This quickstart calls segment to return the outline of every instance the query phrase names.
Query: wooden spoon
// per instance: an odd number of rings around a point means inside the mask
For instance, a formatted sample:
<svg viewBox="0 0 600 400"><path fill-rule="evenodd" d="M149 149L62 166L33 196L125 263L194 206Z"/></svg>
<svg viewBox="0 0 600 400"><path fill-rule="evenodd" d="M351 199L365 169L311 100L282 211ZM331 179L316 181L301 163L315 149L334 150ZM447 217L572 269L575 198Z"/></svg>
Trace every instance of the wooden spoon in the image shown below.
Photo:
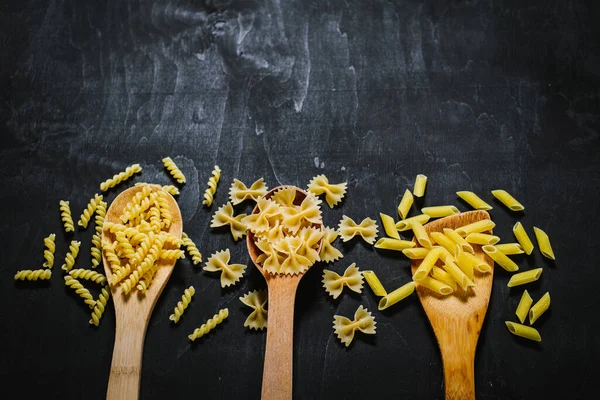
<svg viewBox="0 0 600 400"><path fill-rule="evenodd" d="M267 336L263 374L262 392L261 396L262 400L292 400L293 362L293 337L294 307L296 292L299 283L306 271L296 275L274 274L264 271L260 264L256 262L256 258L262 253L255 244L255 238L252 232L247 230L247 247L252 261L265 278L268 288L268 319ZM294 204L300 205L308 193L294 186L279 186L266 193L264 197L268 199L278 190L286 188L293 188L297 191ZM322 224L312 224L317 228L322 228ZM258 213L258 207L254 207L253 213ZM319 246L319 253L323 243L321 239Z"/></svg>
<svg viewBox="0 0 600 400"><path fill-rule="evenodd" d="M157 263L159 267L146 294L142 295L136 291L127 296L123 294L120 285L110 288L115 308L116 322L115 342L107 393L107 399L133 400L138 399L139 393L142 357L144 340L150 317L154 307L173 270L176 260L170 261L160 259ZM106 221L117 223L122 223L119 217L127 204L137 192L142 190L141 185L124 191L117 196L109 207L106 216ZM172 218L169 233L181 238L182 232L182 221L180 209L172 196L168 194L168 199ZM111 270L103 251L103 263L107 277L111 276ZM103 242L112 240L103 232ZM159 185L149 185L157 190L161 190Z"/></svg>
<svg viewBox="0 0 600 400"><path fill-rule="evenodd" d="M481 250L480 245L472 245L476 256L486 261L491 267L491 272L484 274L475 271L475 287L471 288L466 292L460 289L447 296L442 296L418 284L416 286L417 292L421 302L435 333L443 360L446 400L464 400L475 399L474 372L474 361L477 342L488 306L492 287L494 262ZM430 232L442 232L444 228L454 229L484 219L491 219L486 211L472 211L440 219L425 225L425 231ZM422 260L412 260L411 265L413 275Z"/></svg>

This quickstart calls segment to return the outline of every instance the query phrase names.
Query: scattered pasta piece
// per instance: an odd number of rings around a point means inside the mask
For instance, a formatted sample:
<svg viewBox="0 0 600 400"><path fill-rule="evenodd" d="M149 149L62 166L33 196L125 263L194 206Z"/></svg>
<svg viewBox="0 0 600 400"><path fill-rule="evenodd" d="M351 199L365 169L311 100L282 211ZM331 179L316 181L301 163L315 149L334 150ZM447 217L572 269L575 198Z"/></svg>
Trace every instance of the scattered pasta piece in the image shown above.
<svg viewBox="0 0 600 400"><path fill-rule="evenodd" d="M495 245L496 249L507 255L523 254L525 252L524 251L521 245L517 243L507 243L503 244L497 244Z"/></svg>
<svg viewBox="0 0 600 400"><path fill-rule="evenodd" d="M401 220L400 221L396 223L396 228L399 232L406 231L412 229L412 222L414 221L418 222L423 225L429 221L431 217L429 215L425 214L421 214L416 216L415 216Z"/></svg>
<svg viewBox="0 0 600 400"><path fill-rule="evenodd" d="M100 191L104 192L114 187L122 182L131 178L134 174L142 171L142 167L138 164L134 164L129 166L122 172L114 175L112 178L108 179L100 184Z"/></svg>
<svg viewBox="0 0 600 400"><path fill-rule="evenodd" d="M420 245L426 248L432 248L432 241L429 235L425 230L422 224L419 221L415 220L411 222L411 227L413 231L414 235L416 239Z"/></svg>
<svg viewBox="0 0 600 400"><path fill-rule="evenodd" d="M340 222L338 230L343 241L346 242L354 238L357 234L361 236L365 242L372 245L376 241L378 229L376 221L370 218L365 218L360 224L356 224L352 219L345 215Z"/></svg>
<svg viewBox="0 0 600 400"><path fill-rule="evenodd" d="M50 269L40 269L36 270L21 270L16 273L13 280L20 280L22 281L26 280L30 281L45 280L49 280L52 274Z"/></svg>
<svg viewBox="0 0 600 400"><path fill-rule="evenodd" d="M418 174L416 177L413 192L414 196L418 197L422 197L424 194L426 188L427 180L427 176L426 176L422 174Z"/></svg>
<svg viewBox="0 0 600 400"><path fill-rule="evenodd" d="M512 287L521 285L536 281L537 281L543 272L542 268L535 269L519 273L513 275L507 285L508 287Z"/></svg>
<svg viewBox="0 0 600 400"><path fill-rule="evenodd" d="M56 246L55 243L55 239L56 235L51 233L48 237L44 238L45 249L43 254L46 261L43 263L43 267L51 269L54 264L54 255Z"/></svg>
<svg viewBox="0 0 600 400"><path fill-rule="evenodd" d="M503 253L497 250L494 246L490 245L486 245L482 247L483 251L499 265L509 272L514 272L519 270L518 265L507 256Z"/></svg>
<svg viewBox="0 0 600 400"><path fill-rule="evenodd" d="M325 227L322 246L319 255L320 260L328 263L343 258L343 254L336 248L331 244L337 239L338 235L337 230L329 227Z"/></svg>
<svg viewBox="0 0 600 400"><path fill-rule="evenodd" d="M238 299L247 306L253 309L252 313L247 318L244 323L244 327L257 330L261 330L267 327L268 316L268 312L265 307L268 300L266 290L256 291L249 292Z"/></svg>
<svg viewBox="0 0 600 400"><path fill-rule="evenodd" d="M89 202L86 208L83 212L78 222L78 225L84 228L87 228L88 224L96 209L99 203L103 200L103 196L96 194Z"/></svg>
<svg viewBox="0 0 600 400"><path fill-rule="evenodd" d="M399 240L400 238L399 234L396 228L394 220L391 216L381 213L380 212L380 216L385 233L390 237Z"/></svg>
<svg viewBox="0 0 600 400"><path fill-rule="evenodd" d="M530 308L529 313L529 322L531 326L542 314L546 312L550 305L551 301L549 292L547 292Z"/></svg>
<svg viewBox="0 0 600 400"><path fill-rule="evenodd" d="M362 274L367 283L375 295L380 297L382 296L386 296L387 292L378 278L374 271L363 271Z"/></svg>
<svg viewBox="0 0 600 400"><path fill-rule="evenodd" d="M173 314L169 315L169 319L175 323L178 323L185 310L188 306L192 299L195 294L195 289L192 285L189 288L185 289L184 293L182 297L181 301L179 301L174 309Z"/></svg>
<svg viewBox="0 0 600 400"><path fill-rule="evenodd" d="M186 183L186 179L183 173L175 163L170 157L166 157L162 159L162 161L165 167L173 178L180 184L184 184Z"/></svg>
<svg viewBox="0 0 600 400"><path fill-rule="evenodd" d="M75 263L75 261L79 253L79 249L81 244L81 242L77 241L71 241L69 248L69 252L66 254L65 258L65 262L62 266L61 269L67 272L69 272L73 267Z"/></svg>
<svg viewBox="0 0 600 400"><path fill-rule="evenodd" d="M183 244L186 248L188 253L192 258L192 259L194 265L198 264L202 262L202 256L200 252L195 244L188 235L187 235L184 231L182 235Z"/></svg>
<svg viewBox="0 0 600 400"><path fill-rule="evenodd" d="M334 332L343 344L347 347L350 345L353 340L356 330L360 331L366 334L376 334L376 323L371 313L361 305L359 306L354 315L354 320L351 320L343 316L335 315L333 323Z"/></svg>
<svg viewBox="0 0 600 400"><path fill-rule="evenodd" d="M468 235L472 233L480 233L484 232L489 231L495 227L496 225L492 220L488 219L484 219L461 227L455 229L454 231L462 237L466 237Z"/></svg>
<svg viewBox="0 0 600 400"><path fill-rule="evenodd" d="M414 200L414 199L411 193L408 189L406 189L400 202L397 208L397 211L401 219L405 219L407 216L413 204Z"/></svg>
<svg viewBox="0 0 600 400"><path fill-rule="evenodd" d="M412 260L415 259L424 259L431 249L429 248L421 247L417 247L419 248L409 248L402 251L405 256Z"/></svg>
<svg viewBox="0 0 600 400"><path fill-rule="evenodd" d="M346 286L351 290L357 293L362 293L363 282L363 277L355 263L352 263L344 272L343 276L338 275L336 272L325 269L323 271L323 285L327 293L335 299L337 299L342 293L344 286Z"/></svg>
<svg viewBox="0 0 600 400"><path fill-rule="evenodd" d="M64 276L65 285L73 289L77 295L79 295L89 307L93 309L96 303L88 289L84 287L78 280L69 275Z"/></svg>
<svg viewBox="0 0 600 400"><path fill-rule="evenodd" d="M96 302L91 315L91 319L89 320L89 324L92 324L96 326L99 326L100 321L105 310L106 305L110 297L110 291L103 287Z"/></svg>
<svg viewBox="0 0 600 400"><path fill-rule="evenodd" d="M347 183L345 182L338 184L329 184L328 178L324 175L317 175L311 180L308 185L308 191L312 193L316 196L323 194L326 196L326 201L330 208L332 208L340 202L344 196L346 192L347 188Z"/></svg>
<svg viewBox="0 0 600 400"><path fill-rule="evenodd" d="M210 178L207 184L208 188L204 191L204 199L203 204L210 207L213 202L213 200L221 174L221 169L216 165L215 165Z"/></svg>
<svg viewBox="0 0 600 400"><path fill-rule="evenodd" d="M230 226L231 233L234 239L235 240L239 240L245 235L247 230L246 226L242 221L246 216L246 214L241 214L234 217L233 214L234 210L232 204L228 202L228 203L219 208L215 213L212 219L210 227L213 228L228 225Z"/></svg>
<svg viewBox="0 0 600 400"><path fill-rule="evenodd" d="M515 335L518 336L535 341L540 342L542 341L541 337L538 331L534 328L530 327L520 324L514 322L506 321L505 323L510 332Z"/></svg>
<svg viewBox="0 0 600 400"><path fill-rule="evenodd" d="M514 197L504 190L492 190L491 194L495 197L512 211L524 211L524 206L514 198Z"/></svg>
<svg viewBox="0 0 600 400"><path fill-rule="evenodd" d="M476 210L491 210L493 207L484 201L478 196L474 193L470 191L459 191L455 193L463 200Z"/></svg>
<svg viewBox="0 0 600 400"><path fill-rule="evenodd" d="M389 238L381 238L375 243L375 247L382 249L398 251L402 251L406 249L414 247L415 243L411 241L404 240L400 240Z"/></svg>
<svg viewBox="0 0 600 400"><path fill-rule="evenodd" d="M178 188L176 186L172 185L165 185L162 187L164 191L165 191L173 196L176 196L180 194L180 192Z"/></svg>
<svg viewBox="0 0 600 400"><path fill-rule="evenodd" d="M67 232L74 232L74 223L72 217L72 213L71 213L69 201L59 200L59 207L61 214L61 219L66 233Z"/></svg>
<svg viewBox="0 0 600 400"><path fill-rule="evenodd" d="M531 240L525 230L521 222L517 222L513 227L513 232L517 240L526 254L529 255L533 252L534 246Z"/></svg>
<svg viewBox="0 0 600 400"><path fill-rule="evenodd" d="M542 230L534 226L533 228L536 239L541 252L543 256L552 260L555 260L554 252L553 252L548 235Z"/></svg>
<svg viewBox="0 0 600 400"><path fill-rule="evenodd" d="M523 324L527 317L532 304L533 304L533 300L526 289L523 293L516 310L516 314L519 320Z"/></svg>
<svg viewBox="0 0 600 400"><path fill-rule="evenodd" d="M195 329L193 333L187 337L192 341L194 341L201 337L205 335L212 330L219 324L223 322L228 316L229 312L227 308L222 309L204 324L200 326L200 328Z"/></svg>
<svg viewBox="0 0 600 400"><path fill-rule="evenodd" d="M69 271L69 275L75 278L80 278L86 280L90 280L96 283L103 285L107 282L106 276L102 274L92 270L82 269L73 269Z"/></svg>
<svg viewBox="0 0 600 400"><path fill-rule="evenodd" d="M229 249L222 251L218 251L209 257L204 268L203 269L210 272L221 272L220 282L222 287L228 287L238 282L241 278L246 269L246 265L240 264L229 264L230 258L230 253Z"/></svg>
<svg viewBox="0 0 600 400"><path fill-rule="evenodd" d="M415 282L410 282L389 293L380 300L378 307L379 310L384 310L397 303L407 297L414 292L415 288Z"/></svg>
<svg viewBox="0 0 600 400"><path fill-rule="evenodd" d="M457 214L460 212L455 206L449 205L444 205L440 206L434 206L422 208L421 211L424 214L428 215L432 218L440 218Z"/></svg>
<svg viewBox="0 0 600 400"><path fill-rule="evenodd" d="M268 189L262 177L252 184L248 189L244 183L236 179L234 181L230 188L229 195L232 204L236 205L246 200L252 200L256 201L260 197L267 193Z"/></svg>

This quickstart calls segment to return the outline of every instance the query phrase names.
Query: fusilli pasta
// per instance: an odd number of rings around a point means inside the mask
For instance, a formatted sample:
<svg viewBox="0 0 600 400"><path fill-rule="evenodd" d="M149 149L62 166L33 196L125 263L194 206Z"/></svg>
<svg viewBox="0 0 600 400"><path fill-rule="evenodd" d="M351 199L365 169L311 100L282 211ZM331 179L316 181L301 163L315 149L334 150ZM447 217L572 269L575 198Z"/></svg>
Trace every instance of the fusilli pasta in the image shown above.
<svg viewBox="0 0 600 400"><path fill-rule="evenodd" d="M78 278L86 280L90 280L99 284L105 285L106 281L106 277L102 274L92 270L82 269L72 269L68 274L74 278Z"/></svg>
<svg viewBox="0 0 600 400"><path fill-rule="evenodd" d="M100 184L100 191L104 192L114 187L120 183L132 177L136 173L142 172L142 167L138 164L134 164L127 167L124 171L114 175L112 178L108 179Z"/></svg>
<svg viewBox="0 0 600 400"><path fill-rule="evenodd" d="M79 295L90 308L94 308L96 303L88 289L84 287L78 280L69 275L64 277L66 287L67 286L70 287L74 290L77 295Z"/></svg>
<svg viewBox="0 0 600 400"><path fill-rule="evenodd" d="M229 312L227 308L222 309L210 319L205 323L198 328L194 330L194 332L190 335L188 337L192 342L203 336L215 328L219 324L223 322L228 316Z"/></svg>
<svg viewBox="0 0 600 400"><path fill-rule="evenodd" d="M86 208L82 213L78 222L78 225L84 228L87 228L89 222L95 212L98 205L103 199L102 195L95 194L93 198L89 202Z"/></svg>
<svg viewBox="0 0 600 400"><path fill-rule="evenodd" d="M19 280L23 281L26 280L31 281L42 280L46 280L50 279L52 274L50 269L40 269L36 270L21 270L16 273L13 280Z"/></svg>
<svg viewBox="0 0 600 400"><path fill-rule="evenodd" d="M100 320L105 310L106 305L110 297L110 291L105 288L103 288L97 299L91 315L91 320L90 318L89 323L99 327Z"/></svg>
<svg viewBox="0 0 600 400"><path fill-rule="evenodd" d="M200 252L195 244L187 234L184 231L182 235L183 245L187 247L186 248L188 253L192 258L193 264L195 265L202 262L202 256Z"/></svg>
<svg viewBox="0 0 600 400"><path fill-rule="evenodd" d="M44 253L44 257L46 261L42 265L47 268L52 268L54 264L54 255L56 246L55 243L55 239L56 235L51 233L48 237L44 238L44 243L45 247Z"/></svg>
<svg viewBox="0 0 600 400"><path fill-rule="evenodd" d="M81 242L77 241L71 241L69 248L69 252L66 254L65 258L65 262L62 266L61 269L67 272L69 272L73 267L75 263L75 261L78 255Z"/></svg>
<svg viewBox="0 0 600 400"><path fill-rule="evenodd" d="M62 220L65 231L66 232L74 232L74 223L72 217L72 213L71 213L69 201L66 201L60 200L59 203L61 215L61 220Z"/></svg>
<svg viewBox="0 0 600 400"><path fill-rule="evenodd" d="M212 175L208 182L208 187L204 193L204 199L203 204L209 207L212 204L213 200L221 174L221 170L216 164L213 171L212 170Z"/></svg>
<svg viewBox="0 0 600 400"><path fill-rule="evenodd" d="M166 157L162 159L162 160L165 167L173 178L179 183L181 184L185 184L186 183L186 179L183 173L175 163L170 157Z"/></svg>
<svg viewBox="0 0 600 400"><path fill-rule="evenodd" d="M169 319L175 323L178 323L185 310L188 306L192 299L195 293L195 289L192 285L189 288L185 289L184 293L182 297L181 301L179 301L174 309L173 314L169 315Z"/></svg>

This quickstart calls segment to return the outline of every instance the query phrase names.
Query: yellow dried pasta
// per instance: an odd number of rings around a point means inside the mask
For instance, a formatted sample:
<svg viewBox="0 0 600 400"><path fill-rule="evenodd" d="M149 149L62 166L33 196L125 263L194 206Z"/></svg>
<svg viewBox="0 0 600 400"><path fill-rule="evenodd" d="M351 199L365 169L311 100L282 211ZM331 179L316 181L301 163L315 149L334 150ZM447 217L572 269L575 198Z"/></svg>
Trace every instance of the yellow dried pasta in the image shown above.
<svg viewBox="0 0 600 400"><path fill-rule="evenodd" d="M59 207L61 214L61 219L66 233L67 232L74 232L74 223L72 217L72 213L71 213L69 201L59 200Z"/></svg>
<svg viewBox="0 0 600 400"><path fill-rule="evenodd" d="M521 323L524 323L529 313L530 308L533 303L533 300L526 289L523 293L518 305L515 313Z"/></svg>
<svg viewBox="0 0 600 400"><path fill-rule="evenodd" d="M212 175L209 179L207 184L208 188L204 191L204 198L203 205L210 207L213 201L213 200L221 174L221 170L218 165L215 165L213 170Z"/></svg>
<svg viewBox="0 0 600 400"><path fill-rule="evenodd" d="M380 216L385 233L390 237L396 239L400 240L400 237L395 225L394 219L390 216L380 212Z"/></svg>
<svg viewBox="0 0 600 400"><path fill-rule="evenodd" d="M317 196L325 193L326 201L330 208L334 208L343 198L346 192L347 188L347 183L345 182L337 184L330 184L328 178L324 175L317 175L311 180L308 185L308 191Z"/></svg>
<svg viewBox="0 0 600 400"><path fill-rule="evenodd" d="M169 319L175 323L178 323L181 317L191 301L193 296L195 295L195 289L192 285L189 288L185 289L184 293L182 297L181 301L179 301L174 309L173 314L169 315Z"/></svg>
<svg viewBox="0 0 600 400"><path fill-rule="evenodd" d="M519 202L510 194L504 190L492 190L491 194L495 197L512 211L524 211L524 206Z"/></svg>
<svg viewBox="0 0 600 400"><path fill-rule="evenodd" d="M265 307L268 300L267 290L263 290L259 291L255 290L248 293L238 299L247 306L253 309L252 313L247 318L244 323L244 327L257 330L261 330L267 327L268 319L268 312Z"/></svg>
<svg viewBox="0 0 600 400"><path fill-rule="evenodd" d="M77 241L71 241L69 248L69 252L66 254L65 258L65 262L62 266L61 269L67 272L69 272L73 267L75 263L75 261L78 255L81 242Z"/></svg>
<svg viewBox="0 0 600 400"><path fill-rule="evenodd" d="M340 315L334 315L333 326L334 332L340 341L347 347L350 345L354 338L356 330L368 334L376 334L376 323L371 313L361 305L359 306L354 315L354 319L352 320Z"/></svg>
<svg viewBox="0 0 600 400"><path fill-rule="evenodd" d="M218 251L209 257L203 270L211 272L221 272L220 281L222 287L228 287L238 282L244 274L247 265L239 264L229 264L230 258L230 253L229 249Z"/></svg>
<svg viewBox="0 0 600 400"><path fill-rule="evenodd" d="M375 273L374 271L363 271L362 274L367 283L373 292L377 296L383 296L387 295L387 292Z"/></svg>
<svg viewBox="0 0 600 400"><path fill-rule="evenodd" d="M323 286L326 292L336 300L341 294L345 286L357 293L362 293L363 281L363 277L358 267L356 267L356 263L352 263L345 271L342 276L333 271L325 269L323 271Z"/></svg>
<svg viewBox="0 0 600 400"><path fill-rule="evenodd" d="M96 303L88 289L83 286L81 282L69 275L64 277L65 285L73 289L77 295L79 295L89 307L93 309Z"/></svg>
<svg viewBox="0 0 600 400"><path fill-rule="evenodd" d="M194 341L205 335L215 328L219 324L223 322L229 315L229 312L227 308L222 309L210 319L198 328L194 330L194 332L187 337L192 341Z"/></svg>
<svg viewBox="0 0 600 400"><path fill-rule="evenodd" d="M550 242L548 235L541 229L534 226L533 228L536 239L541 252L543 256L552 260L555 260L555 256L552 248Z"/></svg>
<svg viewBox="0 0 600 400"><path fill-rule="evenodd" d="M51 233L48 237L44 238L44 243L45 247L44 254L45 262L43 263L43 267L51 269L54 264L54 255L56 247L55 243L55 239L56 235Z"/></svg>
<svg viewBox="0 0 600 400"><path fill-rule="evenodd" d="M13 280L19 280L23 281L26 280L30 281L45 280L50 280L52 273L50 269L40 269L36 270L21 270L16 273Z"/></svg>
<svg viewBox="0 0 600 400"><path fill-rule="evenodd" d="M84 228L87 228L89 222L95 212L98 205L103 199L102 195L95 194L93 198L91 198L86 208L82 213L78 222L78 225Z"/></svg>
<svg viewBox="0 0 600 400"><path fill-rule="evenodd" d="M228 202L217 210L214 215L212 219L210 227L214 228L228 225L234 240L239 240L245 235L247 230L246 225L242 222L246 215L247 214L240 214L236 216L233 215L234 212L232 204Z"/></svg>
<svg viewBox="0 0 600 400"><path fill-rule="evenodd" d="M202 256L199 250L195 244L188 235L184 232L183 232L182 236L183 244L186 248L188 253L192 258L193 263L194 265L198 264L202 262Z"/></svg>
<svg viewBox="0 0 600 400"><path fill-rule="evenodd" d="M69 275L75 278L80 278L86 280L90 280L96 283L104 285L107 281L106 277L102 274L92 270L82 269L73 269L69 271Z"/></svg>
<svg viewBox="0 0 600 400"><path fill-rule="evenodd" d="M106 305L110 297L110 291L103 287L102 290L98 298L95 303L91 316L91 318L88 323L96 326L99 326L100 321L104 313Z"/></svg>
<svg viewBox="0 0 600 400"><path fill-rule="evenodd" d="M338 235L337 230L329 227L325 227L322 246L319 255L320 261L326 262L328 263L343 258L343 254L336 248L331 244L337 239Z"/></svg>
<svg viewBox="0 0 600 400"><path fill-rule="evenodd" d="M248 189L244 183L236 179L234 181L230 188L229 195L232 205L236 205L246 200L252 200L256 201L260 197L266 194L268 189L262 177L252 184Z"/></svg>
<svg viewBox="0 0 600 400"><path fill-rule="evenodd" d="M162 159L162 161L165 167L171 176L180 184L184 184L186 183L186 179L183 173L176 164L170 157L166 157Z"/></svg>
<svg viewBox="0 0 600 400"><path fill-rule="evenodd" d="M427 182L427 176L426 176L422 174L418 174L416 177L413 192L414 196L418 197L422 197L424 194Z"/></svg>
<svg viewBox="0 0 600 400"><path fill-rule="evenodd" d="M100 191L104 192L114 187L124 181L132 177L133 175L142 171L142 167L138 164L133 164L127 167L124 171L114 175L112 178L108 179L100 184Z"/></svg>
<svg viewBox="0 0 600 400"><path fill-rule="evenodd" d="M407 297L414 292L415 286L415 282L409 282L404 285L389 293L380 300L378 307L379 310L384 310L397 303Z"/></svg>
<svg viewBox="0 0 600 400"><path fill-rule="evenodd" d="M535 341L540 342L542 341L541 337L539 333L536 329L520 324L509 321L506 321L505 323L510 332L515 335L518 336Z"/></svg>
<svg viewBox="0 0 600 400"><path fill-rule="evenodd" d="M349 217L344 214L340 222L338 230L343 241L346 242L358 235L367 243L373 245L377 237L378 229L376 221L367 217L359 224L357 224Z"/></svg>

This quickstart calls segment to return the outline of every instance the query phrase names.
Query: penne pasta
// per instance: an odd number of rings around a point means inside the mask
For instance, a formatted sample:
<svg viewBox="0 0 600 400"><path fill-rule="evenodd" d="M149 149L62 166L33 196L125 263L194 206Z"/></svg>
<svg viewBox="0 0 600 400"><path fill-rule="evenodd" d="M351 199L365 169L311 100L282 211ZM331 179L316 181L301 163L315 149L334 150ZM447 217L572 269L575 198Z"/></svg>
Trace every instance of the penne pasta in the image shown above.
<svg viewBox="0 0 600 400"><path fill-rule="evenodd" d="M508 287L512 287L521 285L529 283L538 280L541 275L543 271L542 268L535 269L519 273L513 275L507 285Z"/></svg>
<svg viewBox="0 0 600 400"><path fill-rule="evenodd" d="M438 250L437 248L430 251L423 260L415 272L413 278L415 281L419 281L425 278L429 273L439 258L440 254L439 248Z"/></svg>
<svg viewBox="0 0 600 400"><path fill-rule="evenodd" d="M508 243L504 244L497 244L495 245L496 249L507 255L523 254L525 252L524 251L521 245L517 243Z"/></svg>
<svg viewBox="0 0 600 400"><path fill-rule="evenodd" d="M459 191L455 193L463 200L476 210L491 210L493 207L484 201L478 196L474 193L469 191Z"/></svg>
<svg viewBox="0 0 600 400"><path fill-rule="evenodd" d="M520 324L508 321L505 322L505 323L510 332L515 335L518 336L539 342L543 341L538 331L534 328L530 327Z"/></svg>
<svg viewBox="0 0 600 400"><path fill-rule="evenodd" d="M460 246L459 245L455 245L456 247L455 256L454 258L455 262L458 266L465 274L469 279L474 280L474 266L472 263L466 262L462 263L458 261L462 258L461 257L464 252ZM465 260L463 256L463 261Z"/></svg>
<svg viewBox="0 0 600 400"><path fill-rule="evenodd" d="M500 238L497 236L481 233L472 233L468 235L467 235L465 239L467 242L475 244L484 245L493 245L499 242Z"/></svg>
<svg viewBox="0 0 600 400"><path fill-rule="evenodd" d="M514 198L514 197L504 190L492 190L493 197L495 197L512 211L524 211L524 206Z"/></svg>
<svg viewBox="0 0 600 400"><path fill-rule="evenodd" d="M525 230L521 222L517 222L513 227L513 232L517 240L526 254L529 255L533 252L534 246L531 240Z"/></svg>
<svg viewBox="0 0 600 400"><path fill-rule="evenodd" d="M512 272L519 270L518 265L507 256L503 253L499 251L492 245L483 245L483 251L499 265L507 271Z"/></svg>
<svg viewBox="0 0 600 400"><path fill-rule="evenodd" d="M447 295L453 292L452 287L448 285L429 276L427 276L417 281L415 279L415 282L439 294Z"/></svg>
<svg viewBox="0 0 600 400"><path fill-rule="evenodd" d="M465 237L472 233L480 233L484 232L489 231L494 228L496 224L492 220L488 219L484 219L455 229L456 233L463 237Z"/></svg>
<svg viewBox="0 0 600 400"><path fill-rule="evenodd" d="M414 292L415 286L415 282L410 282L406 284L391 292L382 298L379 303L378 308L380 310L384 310L393 305L397 303L407 297Z"/></svg>
<svg viewBox="0 0 600 400"><path fill-rule="evenodd" d="M418 247L420 248L412 248L406 249L402 251L404 255L408 257L410 259L424 259L431 249L423 247Z"/></svg>
<svg viewBox="0 0 600 400"><path fill-rule="evenodd" d="M452 261L450 257L446 257L444 265L444 270L450 274L454 280L458 283L461 288L466 291L470 287L475 285L475 283L458 267L454 261Z"/></svg>
<svg viewBox="0 0 600 400"><path fill-rule="evenodd" d="M458 260L457 261L462 270L461 264L469 264L473 269L483 273L491 272L491 266L484 260L470 253L462 252Z"/></svg>
<svg viewBox="0 0 600 400"><path fill-rule="evenodd" d="M456 291L457 287L457 282L453 279L451 275L441 268L436 266L434 266L431 272L431 276L435 279L451 287L453 291Z"/></svg>
<svg viewBox="0 0 600 400"><path fill-rule="evenodd" d="M470 252L468 253L474 254L474 250L470 243L469 244L466 240L453 230L445 227L443 231L445 236L446 236L454 242L454 243L459 245L463 251Z"/></svg>
<svg viewBox="0 0 600 400"><path fill-rule="evenodd" d="M432 248L432 243L430 238L424 228L419 222L415 220L411 224L412 229L415 237L421 246L428 248Z"/></svg>
<svg viewBox="0 0 600 400"><path fill-rule="evenodd" d="M425 214L418 214L420 215L416 215L413 217L407 218L396 222L396 229L400 232L408 231L408 230L412 229L411 225L413 221L416 221L422 225L425 225L431 218L429 215Z"/></svg>
<svg viewBox="0 0 600 400"><path fill-rule="evenodd" d="M396 229L394 220L391 216L381 213L380 212L380 216L385 233L390 237L396 239L400 239L399 233Z"/></svg>
<svg viewBox="0 0 600 400"><path fill-rule="evenodd" d="M440 232L431 232L430 237L439 245L445 248L452 255L454 255L456 251L456 243L442 233Z"/></svg>
<svg viewBox="0 0 600 400"><path fill-rule="evenodd" d="M411 248L415 246L415 242L404 240L400 240L389 238L381 238L375 243L375 247L382 249L398 251L402 251L408 248Z"/></svg>
<svg viewBox="0 0 600 400"><path fill-rule="evenodd" d="M420 174L418 174L416 178L414 187L413 192L414 196L418 197L422 197L424 194L427 182L427 176Z"/></svg>
<svg viewBox="0 0 600 400"><path fill-rule="evenodd" d="M414 199L410 191L407 189L404 193L404 194L398 206L397 210L399 215L401 219L405 219L407 216L413 204L414 200Z"/></svg>
<svg viewBox="0 0 600 400"><path fill-rule="evenodd" d="M547 292L541 297L539 301L532 306L529 311L529 322L531 326L550 306L551 300L549 292Z"/></svg>
<svg viewBox="0 0 600 400"><path fill-rule="evenodd" d="M516 314L521 323L524 323L528 315L531 306L533 302L533 300L526 289L523 293L516 310Z"/></svg>
<svg viewBox="0 0 600 400"><path fill-rule="evenodd" d="M436 206L421 208L421 212L428 215L432 218L439 218L448 216L456 214L460 212L455 206L449 205L445 205L441 206Z"/></svg>
<svg viewBox="0 0 600 400"><path fill-rule="evenodd" d="M376 296L386 296L387 292L374 272L370 270L362 271L362 274L371 289Z"/></svg>
<svg viewBox="0 0 600 400"><path fill-rule="evenodd" d="M555 260L555 256L552 249L548 235L542 230L534 226L533 228L536 239L541 252L544 256L552 260Z"/></svg>

